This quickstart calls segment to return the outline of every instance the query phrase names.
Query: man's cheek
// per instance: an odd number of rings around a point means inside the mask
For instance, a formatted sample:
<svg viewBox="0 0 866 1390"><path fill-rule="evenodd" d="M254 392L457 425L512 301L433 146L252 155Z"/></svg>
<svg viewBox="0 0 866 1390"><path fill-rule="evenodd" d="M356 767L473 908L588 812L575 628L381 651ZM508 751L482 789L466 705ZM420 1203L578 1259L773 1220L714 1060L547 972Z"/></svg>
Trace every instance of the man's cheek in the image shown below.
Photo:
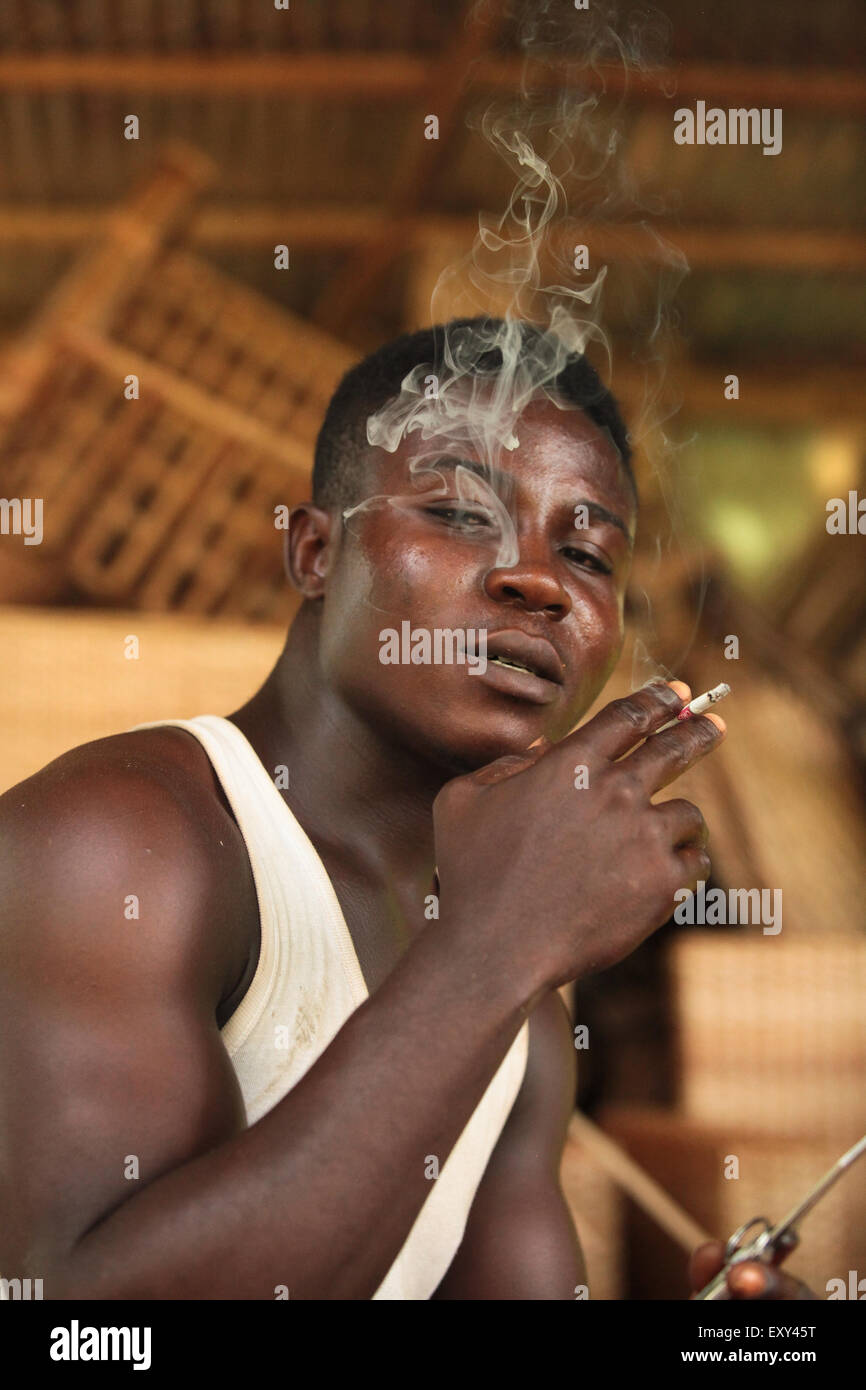
<svg viewBox="0 0 866 1390"><path fill-rule="evenodd" d="M622 609L615 599L610 602L585 609L582 615L581 634L577 642L577 669L581 697L591 703L597 698L618 663L623 647L625 630Z"/></svg>
<svg viewBox="0 0 866 1390"><path fill-rule="evenodd" d="M455 552L454 548L428 541L427 544L414 544L402 547L391 555L388 567L388 581L377 587L380 600L396 606L404 617L435 615L479 594L484 572L477 557Z"/></svg>

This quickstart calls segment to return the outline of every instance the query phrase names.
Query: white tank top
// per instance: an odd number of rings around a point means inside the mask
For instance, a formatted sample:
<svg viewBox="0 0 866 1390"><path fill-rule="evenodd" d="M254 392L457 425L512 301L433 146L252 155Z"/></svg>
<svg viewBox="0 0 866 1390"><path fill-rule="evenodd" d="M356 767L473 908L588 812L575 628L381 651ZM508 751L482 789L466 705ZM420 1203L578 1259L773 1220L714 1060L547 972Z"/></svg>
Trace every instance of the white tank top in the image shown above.
<svg viewBox="0 0 866 1390"><path fill-rule="evenodd" d="M311 1067L368 993L346 921L324 864L245 735L229 719L204 714L191 719L160 720L136 725L132 731L168 725L189 730L204 747L234 813L248 853L257 892L261 930L260 956L252 983L220 1033L239 1080L250 1126L278 1103ZM528 1021L524 1023L430 1189L401 1250L373 1298L390 1300L428 1300L443 1278L459 1246L474 1195L522 1083L528 1050Z"/></svg>

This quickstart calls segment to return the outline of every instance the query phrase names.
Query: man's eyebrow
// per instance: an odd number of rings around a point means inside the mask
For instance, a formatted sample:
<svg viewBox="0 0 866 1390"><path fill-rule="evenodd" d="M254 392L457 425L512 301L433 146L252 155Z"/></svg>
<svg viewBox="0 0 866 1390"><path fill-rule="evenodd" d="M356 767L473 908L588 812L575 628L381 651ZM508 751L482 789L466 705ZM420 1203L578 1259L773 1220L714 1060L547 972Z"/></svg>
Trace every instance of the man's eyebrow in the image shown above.
<svg viewBox="0 0 866 1390"><path fill-rule="evenodd" d="M516 480L512 475L489 465L454 455L445 454L437 457L420 469L419 473L426 471L434 471L441 468L456 471L457 467L463 467L499 489L513 488ZM618 515L612 512L599 503L587 498L583 498L574 503L572 510L580 505L586 508L590 520L611 525L620 530L630 544L634 541L626 522Z"/></svg>
<svg viewBox="0 0 866 1390"><path fill-rule="evenodd" d="M631 544L633 538L624 520L600 504L584 497L574 504L574 508L581 506L586 509L590 521L596 521L608 524L618 528L626 537Z"/></svg>

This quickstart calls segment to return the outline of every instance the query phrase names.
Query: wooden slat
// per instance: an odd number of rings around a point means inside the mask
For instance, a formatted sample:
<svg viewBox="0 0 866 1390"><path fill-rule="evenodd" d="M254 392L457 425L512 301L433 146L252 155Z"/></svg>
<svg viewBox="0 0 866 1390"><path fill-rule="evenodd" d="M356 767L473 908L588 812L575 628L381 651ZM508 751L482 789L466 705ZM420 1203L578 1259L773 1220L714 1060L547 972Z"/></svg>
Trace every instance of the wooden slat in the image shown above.
<svg viewBox="0 0 866 1390"><path fill-rule="evenodd" d="M290 476L294 474L300 486L308 481L310 463L308 450L288 437L277 434L261 426L251 417L209 394L151 359L140 357L128 348L118 346L82 329L71 327L63 330L62 338L72 350L115 375L120 390L126 374L139 375L142 399L147 391L173 404L207 429L219 429L228 436L245 442L252 447L266 451L284 463Z"/></svg>
<svg viewBox="0 0 866 1390"><path fill-rule="evenodd" d="M0 88L36 90L81 90L111 92L210 93L221 97L265 92L336 96L347 99L382 102L415 98L429 83L437 61L407 53L352 52L262 53L153 55L122 53L101 54L47 53L36 55L22 52L0 56ZM564 62L532 65L532 84L560 86L564 79L585 89L664 103L700 100L726 105L771 106L854 113L866 110L866 78L859 69L779 68L756 65L697 63L639 71L632 67L599 65L590 69ZM524 69L522 58L480 58L470 74L474 89L519 91Z"/></svg>
<svg viewBox="0 0 866 1390"><path fill-rule="evenodd" d="M299 56L284 54L158 55L119 53L93 55L64 53L40 55L20 54L0 56L0 88L37 91L78 90L107 92L204 93L223 97L264 93L338 96L342 99L389 101L416 96L431 68L428 60L408 54L346 53L320 52Z"/></svg>
<svg viewBox="0 0 866 1390"><path fill-rule="evenodd" d="M723 385L727 368L674 364L669 368L669 381L682 405L682 415L687 417L724 419L730 425L750 421L758 421L812 424L863 422L864 371L854 367L805 366L772 368L743 366L740 370L740 398L735 401L725 400ZM615 352L612 388L632 412L641 407L646 395L646 383L643 374L617 358Z"/></svg>
<svg viewBox="0 0 866 1390"><path fill-rule="evenodd" d="M767 67L756 64L686 63L679 66L639 70L633 66L600 64L589 69L564 61L532 64L530 81L533 87L558 87L568 80L589 90L676 106L702 99L709 105L799 108L852 114L866 110L866 79L861 68L835 69L812 67ZM488 58L480 60L473 74L474 86L511 92L517 91L524 73L523 59Z"/></svg>
<svg viewBox="0 0 866 1390"><path fill-rule="evenodd" d="M114 466L91 503L87 517L70 542L68 557L69 574L88 593L121 602L128 601L136 583L153 570L156 555L170 542L172 531L185 514L196 511L199 495L225 443L219 435L190 431L186 417L162 408L152 412L152 426L144 440L138 441L125 454L120 468L116 454L112 461ZM146 489L153 497L146 509L139 506L139 494ZM141 402L125 403L130 414L140 413ZM112 542L110 559L105 556L107 543ZM182 450L169 466L167 458Z"/></svg>
<svg viewBox="0 0 866 1390"><path fill-rule="evenodd" d="M607 223L584 224L570 219L558 229L555 244L563 251L577 242L586 242L594 260L624 260L657 261L665 258L659 242L670 242L686 256L692 269L762 269L770 271L860 272L866 269L866 237L858 231L742 226L695 226L654 223L649 226ZM332 203L305 205L248 202L238 206L205 205L191 217L188 241L195 248L246 248L256 250L284 242L294 249L346 249L381 236L389 226L389 214L376 206ZM99 235L109 215L101 204L91 206L0 203L0 246L30 245L75 246ZM475 217L416 215L404 224L406 246L422 247L429 242L465 242L468 251L478 225Z"/></svg>
<svg viewBox="0 0 866 1390"><path fill-rule="evenodd" d="M197 194L210 175L211 166L204 156L182 144L165 147L155 174L105 219L101 236L45 299L8 355L0 379L0 415L9 414L31 393L53 350L54 335L69 322L96 332L103 328L130 284L138 281L152 263L162 244L176 233Z"/></svg>

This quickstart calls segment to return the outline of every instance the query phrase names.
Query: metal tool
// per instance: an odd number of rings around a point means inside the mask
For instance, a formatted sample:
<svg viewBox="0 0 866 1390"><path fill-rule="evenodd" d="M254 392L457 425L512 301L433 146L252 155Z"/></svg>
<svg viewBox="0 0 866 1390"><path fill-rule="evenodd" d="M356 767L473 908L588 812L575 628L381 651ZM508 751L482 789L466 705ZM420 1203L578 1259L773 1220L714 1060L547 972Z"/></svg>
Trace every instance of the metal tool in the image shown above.
<svg viewBox="0 0 866 1390"><path fill-rule="evenodd" d="M757 1261L769 1265L777 1264L799 1244L799 1235L796 1229L804 1217L855 1161L866 1153L866 1135L863 1135L824 1175L809 1192L780 1223L774 1226L764 1217L757 1217L741 1226L728 1240L725 1247L725 1264L719 1272L701 1291L694 1295L694 1300L717 1300L730 1298L726 1282L727 1271L734 1265L748 1261ZM740 1243L754 1226L761 1226L763 1230L744 1245Z"/></svg>

